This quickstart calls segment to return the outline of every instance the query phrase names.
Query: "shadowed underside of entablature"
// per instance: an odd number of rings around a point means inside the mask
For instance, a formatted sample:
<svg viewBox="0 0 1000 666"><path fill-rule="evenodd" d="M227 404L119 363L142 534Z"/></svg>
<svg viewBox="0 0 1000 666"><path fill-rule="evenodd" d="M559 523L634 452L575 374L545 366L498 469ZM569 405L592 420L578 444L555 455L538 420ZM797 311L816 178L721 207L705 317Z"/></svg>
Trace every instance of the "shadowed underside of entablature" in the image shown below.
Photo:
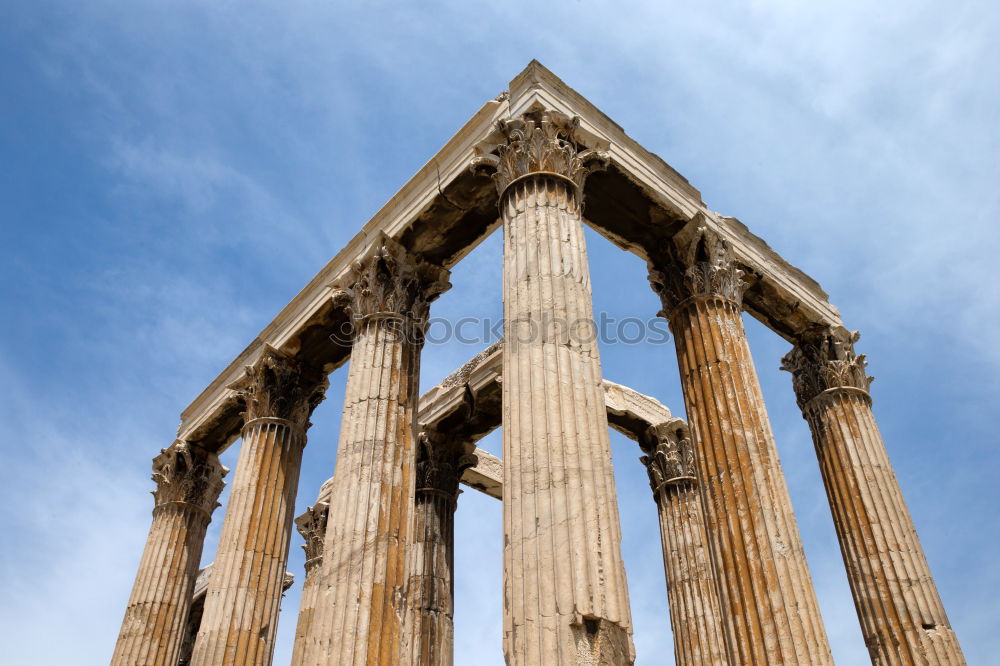
<svg viewBox="0 0 1000 666"><path fill-rule="evenodd" d="M499 458L476 447L474 443L501 425L501 390L503 359L503 343L499 341L469 361L421 396L417 418L422 430L431 429L445 434L454 441L461 441L478 459L477 464L463 472L462 483L497 499L502 498L503 466ZM606 379L603 384L609 426L637 442L651 426L684 422L673 416L668 408L653 398ZM317 502L327 501L331 486L329 480L321 487Z"/></svg>
<svg viewBox="0 0 1000 666"><path fill-rule="evenodd" d="M451 269L498 226L497 193L491 181L469 171L471 161L498 143L498 121L531 111L550 110L578 118L577 140L608 153L610 167L587 178L585 190L587 224L617 245L649 261L684 227L693 223L710 228L729 243L735 260L746 268L752 280L742 302L747 311L786 339L813 327L841 327L840 315L817 283L783 259L737 220L707 209L698 191L660 158L640 146L622 128L535 60L509 83L509 91L486 103L300 292L241 354L183 411L177 438L197 442L207 449L221 451L237 438L242 424L239 401L229 387L268 345L330 373L349 358L350 348L329 335L347 325L347 314L331 300L332 287L383 233L425 260Z"/></svg>

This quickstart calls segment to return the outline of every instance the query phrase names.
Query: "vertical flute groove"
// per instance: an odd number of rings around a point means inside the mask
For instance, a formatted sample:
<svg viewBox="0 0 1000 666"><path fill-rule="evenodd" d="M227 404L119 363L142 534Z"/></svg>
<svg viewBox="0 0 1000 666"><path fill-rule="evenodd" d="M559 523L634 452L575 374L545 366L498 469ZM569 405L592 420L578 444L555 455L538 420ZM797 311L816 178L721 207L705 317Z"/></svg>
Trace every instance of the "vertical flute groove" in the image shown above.
<svg viewBox="0 0 1000 666"><path fill-rule="evenodd" d="M645 454L641 459L649 474L650 484L658 510L671 625L673 630L676 666L729 666L723 628L723 617L708 551L708 542L701 502L697 487L696 454L687 425L680 418L650 426L640 440Z"/></svg>
<svg viewBox="0 0 1000 666"><path fill-rule="evenodd" d="M699 442L698 469L699 483L720 604L727 618L724 627L729 663L744 665L796 664L815 666L833 663L790 500L741 319L740 303L745 285L743 272L731 261L728 244L706 228L693 224L682 231L658 259L664 268L651 270L650 279L660 296L675 339L684 398L695 441Z"/></svg>
<svg viewBox="0 0 1000 666"><path fill-rule="evenodd" d="M187 442L177 441L153 460L153 480L157 482L153 519L119 636L111 662L112 666L174 666L179 658L206 531L227 471L213 454Z"/></svg>
<svg viewBox="0 0 1000 666"><path fill-rule="evenodd" d="M428 429L420 432L416 464L415 503L415 536L410 551L408 595L411 612L405 631L410 660L414 666L453 666L454 571L454 516L459 492L459 481L464 470L476 463L476 456L464 454L465 446L456 436Z"/></svg>
<svg viewBox="0 0 1000 666"><path fill-rule="evenodd" d="M335 291L335 300L353 316L354 333L337 462L330 492L330 510L325 533L322 562L318 565L316 601L311 624L296 653L296 665L393 666L412 662L413 653L404 632L410 611L407 589L408 557L414 537L415 410L418 392L419 355L430 302L447 287L447 271L420 260L387 236L381 235Z"/></svg>
<svg viewBox="0 0 1000 666"><path fill-rule="evenodd" d="M585 664L588 651L595 650L611 663L631 663L630 618L620 550L620 534L610 461L606 413L600 386L600 368L594 340L581 342L567 324L593 323L579 211L573 202L574 193L559 178L537 177L512 185L501 204L505 225L505 301L508 343L504 358L505 560L505 651L511 664ZM522 323L531 331L511 329Z"/></svg>
<svg viewBox="0 0 1000 666"><path fill-rule="evenodd" d="M859 335L840 328L815 328L802 334L791 352L782 360L782 368L791 372L798 403L811 430L861 628L874 666L965 666L964 656L944 609L872 411L865 357L853 351Z"/></svg>
<svg viewBox="0 0 1000 666"><path fill-rule="evenodd" d="M290 357L266 346L257 362L246 369L246 375L232 387L246 406L241 448L228 507L206 596L204 612L192 655L192 666L268 666L271 662L283 589L298 478L309 415L322 399L327 383L322 373L304 367Z"/></svg>

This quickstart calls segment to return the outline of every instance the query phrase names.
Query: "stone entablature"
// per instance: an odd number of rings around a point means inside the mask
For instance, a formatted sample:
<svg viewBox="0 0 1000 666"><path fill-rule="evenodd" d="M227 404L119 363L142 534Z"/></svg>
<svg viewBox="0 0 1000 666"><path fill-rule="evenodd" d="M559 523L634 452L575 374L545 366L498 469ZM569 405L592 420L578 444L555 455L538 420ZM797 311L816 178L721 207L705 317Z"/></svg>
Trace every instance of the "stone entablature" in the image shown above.
<svg viewBox="0 0 1000 666"><path fill-rule="evenodd" d="M468 172L469 162L499 144L503 136L497 124L538 108L549 109L550 116L574 119L575 143L608 158L608 169L590 179L583 189L589 200L587 221L610 240L647 260L680 229L693 219L729 243L735 260L752 271L756 278L745 294L745 309L787 339L813 326L841 326L840 316L817 283L789 264L737 220L707 209L697 190L658 157L648 152L599 110L535 61L510 83L509 94L486 103L441 150L364 227L182 414L179 438L209 442L221 451L239 435L238 410L227 387L238 378L243 367L254 362L264 345L311 354L328 372L345 363L350 349L310 335L319 326L337 329L346 323L346 313L329 305L333 286L342 282L356 261L368 251L380 233L395 239L410 251L447 269L457 263L496 227L497 190L493 184ZM628 217L604 203L611 200L630 209Z"/></svg>

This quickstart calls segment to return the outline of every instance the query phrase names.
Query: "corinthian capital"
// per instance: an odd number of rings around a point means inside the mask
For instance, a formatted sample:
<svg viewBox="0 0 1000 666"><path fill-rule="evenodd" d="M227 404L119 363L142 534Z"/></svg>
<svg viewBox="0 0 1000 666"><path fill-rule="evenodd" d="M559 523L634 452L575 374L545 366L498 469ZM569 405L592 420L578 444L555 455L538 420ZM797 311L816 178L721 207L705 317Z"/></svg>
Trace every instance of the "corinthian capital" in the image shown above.
<svg viewBox="0 0 1000 666"><path fill-rule="evenodd" d="M382 233L364 257L355 262L350 273L340 286L335 287L334 300L349 311L356 322L377 318L401 319L422 324L427 320L430 303L451 286L448 280L449 274L447 270L416 257L396 241Z"/></svg>
<svg viewBox="0 0 1000 666"><path fill-rule="evenodd" d="M319 502L314 506L310 507L301 515L295 519L296 527L305 540L304 548L306 559L305 566L308 571L321 561L329 512L329 504L325 502Z"/></svg>
<svg viewBox="0 0 1000 666"><path fill-rule="evenodd" d="M217 455L179 439L153 459L152 468L152 478L157 486L153 493L156 507L172 504L182 504L198 509L207 519L218 504L217 500L224 486L223 478L229 471L219 461Z"/></svg>
<svg viewBox="0 0 1000 666"><path fill-rule="evenodd" d="M867 376L865 355L856 355L854 347L860 336L858 332L850 332L842 328L817 328L802 335L791 351L782 358L781 369L791 372L798 405L803 409L816 397L828 390L840 388L856 389L867 394L873 377Z"/></svg>
<svg viewBox="0 0 1000 666"><path fill-rule="evenodd" d="M693 233L682 232L675 237L673 246L668 246L662 257L657 257L649 274L650 283L660 297L664 309L662 314L667 316L679 305L688 299L696 297L712 297L721 298L740 306L746 285L745 273L733 259L729 243L708 227L699 225L697 218L694 222Z"/></svg>
<svg viewBox="0 0 1000 666"><path fill-rule="evenodd" d="M498 128L505 141L497 145L493 151L479 156L471 164L472 171L489 173L494 180L498 193L502 194L513 181L533 173L545 173L560 176L572 182L581 191L588 173L607 167L608 154L592 149L582 151L577 138L578 117L569 117L554 111L527 113L516 119L498 121Z"/></svg>
<svg viewBox="0 0 1000 666"><path fill-rule="evenodd" d="M464 454L464 447L452 438L435 430L425 429L418 434L418 449L416 463L416 493L437 493L453 499L457 499L460 480L464 471L477 463L476 455Z"/></svg>
<svg viewBox="0 0 1000 666"><path fill-rule="evenodd" d="M664 423L650 426L645 432L640 443L643 450L648 454L639 459L646 466L654 496L658 499L660 489L668 485L694 484L696 478L695 455L687 424L678 418Z"/></svg>
<svg viewBox="0 0 1000 666"><path fill-rule="evenodd" d="M230 386L245 404L245 422L249 423L259 418L273 418L286 420L303 430L309 427L308 419L315 407L323 400L328 381L321 371L306 367L286 354L266 345L260 357L254 365L246 367L244 377Z"/></svg>

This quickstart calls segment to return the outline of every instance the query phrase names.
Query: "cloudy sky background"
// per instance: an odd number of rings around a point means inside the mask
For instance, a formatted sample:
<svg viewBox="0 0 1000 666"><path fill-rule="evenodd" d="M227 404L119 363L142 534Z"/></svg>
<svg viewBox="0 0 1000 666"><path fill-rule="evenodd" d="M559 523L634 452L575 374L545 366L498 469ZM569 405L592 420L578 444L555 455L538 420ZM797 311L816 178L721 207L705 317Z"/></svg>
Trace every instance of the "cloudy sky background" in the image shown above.
<svg viewBox="0 0 1000 666"><path fill-rule="evenodd" d="M180 411L408 178L487 100L536 57L688 178L714 210L736 216L824 286L869 355L877 416L953 624L972 664L993 664L1000 650L997 486L1000 292L995 285L1000 220L998 100L1000 11L990 2L902 1L699 3L572 2L524 3L292 0L282 3L15 0L4 3L0 42L0 297L5 318L0 333L0 534L0 639L4 665L101 664L110 656L149 523L149 460L173 439ZM794 403L789 376L776 368L789 345L750 319L747 327L836 659L848 666L867 662L807 429ZM673 663L655 511L634 443L612 434L639 665ZM500 506L468 490L458 512L456 664L500 664ZM588 232L596 310L618 317L656 313L642 263ZM501 244L494 234L453 272L454 288L434 306L437 317L500 316ZM672 345L604 345L604 373L683 412ZM346 368L334 373L328 399L315 413L297 504L303 510L332 471ZM429 345L421 378L425 390L485 345ZM301 539L295 534L289 568L299 580L286 597L275 664L288 663L302 576ZM212 524L204 561L212 560L222 512ZM499 436L483 443L499 453ZM236 445L224 459L234 469Z"/></svg>

